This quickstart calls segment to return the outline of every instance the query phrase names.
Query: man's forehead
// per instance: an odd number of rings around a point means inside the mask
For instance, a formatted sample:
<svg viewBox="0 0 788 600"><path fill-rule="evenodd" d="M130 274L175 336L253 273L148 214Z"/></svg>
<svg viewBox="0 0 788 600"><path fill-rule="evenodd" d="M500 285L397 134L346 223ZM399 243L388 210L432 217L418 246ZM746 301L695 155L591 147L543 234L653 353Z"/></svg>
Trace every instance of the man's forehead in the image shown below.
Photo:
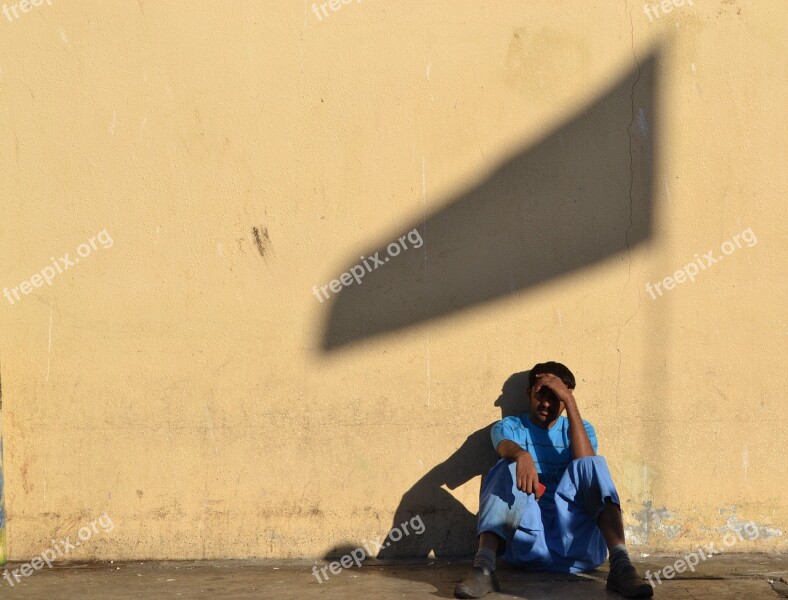
<svg viewBox="0 0 788 600"><path fill-rule="evenodd" d="M552 389L546 386L542 386L539 390L534 392L537 396L541 396L545 395L554 396L555 394ZM533 392L535 388L532 388Z"/></svg>

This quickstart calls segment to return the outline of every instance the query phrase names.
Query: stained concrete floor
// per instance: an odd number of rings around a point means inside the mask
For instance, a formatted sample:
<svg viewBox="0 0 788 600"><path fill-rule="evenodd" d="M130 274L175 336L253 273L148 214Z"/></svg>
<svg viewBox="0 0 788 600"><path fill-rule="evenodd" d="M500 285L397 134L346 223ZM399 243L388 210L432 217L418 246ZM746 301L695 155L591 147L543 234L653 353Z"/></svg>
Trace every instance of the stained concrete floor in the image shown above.
<svg viewBox="0 0 788 600"><path fill-rule="evenodd" d="M45 600L67 598L90 600L162 599L167 598L196 599L269 599L282 600L312 598L327 600L352 599L451 598L454 586L469 567L468 561L432 560L384 563L368 559L360 568L350 568L319 584L312 574L312 566L325 562L297 561L240 561L77 563L55 564L52 569L43 568L11 587L5 578L0 579L0 598L19 600ZM686 572L657 586L654 597L663 599L778 600L783 597L779 592L788 589L788 556L725 554L701 562L694 573ZM508 598L539 600L549 598L576 599L621 598L605 589L606 569L581 576L565 576L542 573L527 573L503 567L498 571L503 592L488 595L489 600ZM651 556L637 559L638 569L656 571L674 563L679 556ZM10 563L5 568L11 570L21 565Z"/></svg>

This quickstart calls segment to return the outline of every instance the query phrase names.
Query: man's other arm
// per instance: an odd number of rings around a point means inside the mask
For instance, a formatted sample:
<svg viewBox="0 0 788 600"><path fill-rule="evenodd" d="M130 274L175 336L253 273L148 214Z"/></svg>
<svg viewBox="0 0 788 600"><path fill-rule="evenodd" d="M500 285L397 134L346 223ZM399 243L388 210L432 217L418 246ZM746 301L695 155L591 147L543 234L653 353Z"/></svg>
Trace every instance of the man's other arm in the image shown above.
<svg viewBox="0 0 788 600"><path fill-rule="evenodd" d="M537 375L536 391L543 386L548 387L564 405L569 423L569 441L573 459L595 456L595 452L582 419L575 399L572 392L561 379L554 375L545 373Z"/></svg>
<svg viewBox="0 0 788 600"><path fill-rule="evenodd" d="M565 403L567 415L569 422L569 438L573 459L595 456L595 452L585 427L575 400L570 391L569 397L572 399Z"/></svg>

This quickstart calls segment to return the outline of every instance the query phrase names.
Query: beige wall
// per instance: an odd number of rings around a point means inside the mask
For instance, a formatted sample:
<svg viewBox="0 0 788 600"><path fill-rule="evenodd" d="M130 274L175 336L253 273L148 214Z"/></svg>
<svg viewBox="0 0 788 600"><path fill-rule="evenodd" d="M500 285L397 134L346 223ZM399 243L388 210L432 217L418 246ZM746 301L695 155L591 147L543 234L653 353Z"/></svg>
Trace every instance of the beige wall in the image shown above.
<svg viewBox="0 0 788 600"><path fill-rule="evenodd" d="M111 242L13 303L0 297L0 361L8 546L12 558L30 557L106 512L115 526L74 551L74 558L311 557L384 535L403 515L423 513L427 530L415 553L465 547L487 450L484 428L502 415L495 403L507 378L541 360L562 360L576 372L582 416L594 423L623 499L630 541L644 549L678 550L721 540L728 526L755 523L760 535L736 550L787 550L785 388L786 4L779 0L696 0L649 20L641 2L352 2L319 21L308 2L55 1L0 19L1 287L14 288L104 229ZM312 291L415 227L426 241L320 304ZM757 239L653 301L646 288L749 228Z"/></svg>

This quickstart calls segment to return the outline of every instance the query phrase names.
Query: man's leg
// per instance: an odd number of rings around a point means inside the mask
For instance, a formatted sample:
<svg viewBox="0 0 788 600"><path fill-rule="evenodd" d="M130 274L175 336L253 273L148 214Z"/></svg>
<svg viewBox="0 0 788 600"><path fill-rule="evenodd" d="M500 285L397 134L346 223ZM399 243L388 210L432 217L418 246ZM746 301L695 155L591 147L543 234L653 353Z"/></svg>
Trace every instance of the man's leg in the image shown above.
<svg viewBox="0 0 788 600"><path fill-rule="evenodd" d="M479 598L492 591L498 591L499 587L495 573L496 567L496 557L502 541L497 535L491 532L482 532L479 537L479 548L474 559L473 566L468 574L455 586L454 595L458 598Z"/></svg>
<svg viewBox="0 0 788 600"><path fill-rule="evenodd" d="M499 548L502 540L498 536L493 533L489 532L483 532L479 537L479 549L486 548L491 550L497 554Z"/></svg>
<svg viewBox="0 0 788 600"><path fill-rule="evenodd" d="M552 539L551 550L558 553L571 572L594 569L604 561L606 548L610 555L610 573L607 584L608 588L618 592L627 597L649 597L654 594L652 587L638 576L630 560L625 544L625 537L619 497L604 457L596 456L573 460L564 475L556 493L557 521L563 534L559 540Z"/></svg>
<svg viewBox="0 0 788 600"><path fill-rule="evenodd" d="M496 571L496 559L503 541L497 534L488 531L484 531L479 536L479 547L475 556L473 566L476 567L486 568L491 572Z"/></svg>
<svg viewBox="0 0 788 600"><path fill-rule="evenodd" d="M625 538L623 521L620 507L615 503L608 501L599 516L597 520L598 525L607 545L608 550L618 545L625 545Z"/></svg>
<svg viewBox="0 0 788 600"><path fill-rule="evenodd" d="M533 494L529 495L517 489L514 475L515 463L501 459L488 474L481 492L478 528L479 544L472 569L467 575L455 588L455 596L459 598L478 598L498 588L495 572L497 555L506 549L507 559L524 557L529 558L532 547L545 544L541 534L541 516ZM527 530L520 530L524 521L529 526Z"/></svg>
<svg viewBox="0 0 788 600"><path fill-rule="evenodd" d="M484 531L479 536L479 546L474 561L474 566L484 567L488 567L491 571L495 571L496 563L496 558L503 541L497 534L488 531Z"/></svg>
<svg viewBox="0 0 788 600"><path fill-rule="evenodd" d="M627 567L633 568L626 546L623 522L621 510L619 505L611 501L607 501L603 509L598 516L597 523L604 538L609 552L610 569L611 573L619 573Z"/></svg>

